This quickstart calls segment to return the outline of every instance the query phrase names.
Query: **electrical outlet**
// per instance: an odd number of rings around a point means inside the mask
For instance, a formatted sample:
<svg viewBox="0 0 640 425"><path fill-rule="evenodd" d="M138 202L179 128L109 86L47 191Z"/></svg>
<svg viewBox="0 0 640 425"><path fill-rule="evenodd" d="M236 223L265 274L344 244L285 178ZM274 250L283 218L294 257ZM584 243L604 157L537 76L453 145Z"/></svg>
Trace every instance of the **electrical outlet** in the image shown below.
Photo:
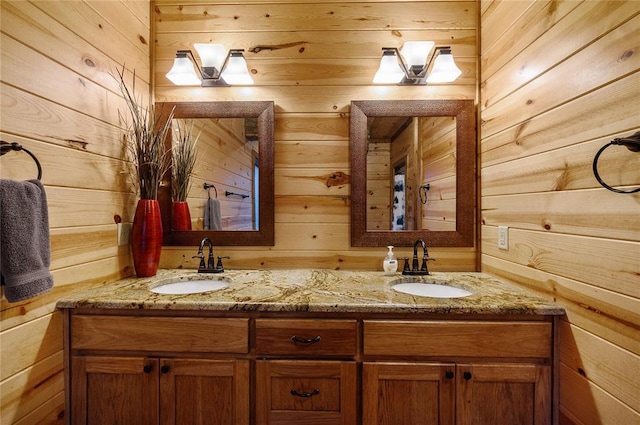
<svg viewBox="0 0 640 425"><path fill-rule="evenodd" d="M498 240L497 245L499 249L508 250L508 229L510 229L506 226L498 226Z"/></svg>
<svg viewBox="0 0 640 425"><path fill-rule="evenodd" d="M117 245L120 246L128 245L130 242L131 227L131 223L117 223Z"/></svg>

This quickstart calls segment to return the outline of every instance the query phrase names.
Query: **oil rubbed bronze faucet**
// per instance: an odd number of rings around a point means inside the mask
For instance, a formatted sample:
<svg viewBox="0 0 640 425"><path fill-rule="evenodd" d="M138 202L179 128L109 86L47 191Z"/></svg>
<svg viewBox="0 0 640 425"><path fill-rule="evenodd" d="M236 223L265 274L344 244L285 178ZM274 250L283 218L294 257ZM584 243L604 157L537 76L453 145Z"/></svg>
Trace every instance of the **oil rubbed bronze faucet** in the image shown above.
<svg viewBox="0 0 640 425"><path fill-rule="evenodd" d="M217 265L214 264L214 260L213 243L208 237L204 237L201 241L199 247L197 255L191 258L200 258L200 263L198 269L198 273L220 273L224 272L224 268L222 262L222 258L231 258L227 256L225 257L219 256ZM207 262L205 265L205 258L203 253L205 244L207 244L209 249Z"/></svg>
<svg viewBox="0 0 640 425"><path fill-rule="evenodd" d="M426 244L423 240L419 239L414 243L412 265L411 269L409 269L408 258L405 259L404 267L402 273L404 275L429 275L427 264L427 260L435 261L435 259L428 257L428 250ZM420 245L423 249L423 254L422 263L419 268L418 253L418 248Z"/></svg>

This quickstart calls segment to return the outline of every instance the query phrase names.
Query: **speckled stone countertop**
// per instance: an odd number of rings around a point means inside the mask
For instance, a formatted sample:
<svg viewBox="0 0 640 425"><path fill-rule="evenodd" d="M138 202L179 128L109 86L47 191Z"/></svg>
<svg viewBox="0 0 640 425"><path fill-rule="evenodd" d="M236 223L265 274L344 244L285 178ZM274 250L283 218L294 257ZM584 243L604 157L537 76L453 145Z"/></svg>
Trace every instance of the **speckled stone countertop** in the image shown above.
<svg viewBox="0 0 640 425"><path fill-rule="evenodd" d="M483 273L447 272L435 272L428 276L414 277L403 276L399 273L394 276L384 276L382 272L356 271L342 271L314 269L268 270L228 270L221 274L199 274L194 270L159 270L156 276L149 278L128 278L108 283L93 289L74 294L58 301L57 308L141 309L156 310L199 310L222 311L378 313L491 314L518 314L561 315L565 313L562 307L517 287ZM410 295L393 290L392 284L415 280L439 284L447 284L471 291L472 295L462 298L434 298ZM183 280L199 280L208 278L229 280L230 285L226 288L210 292L184 295L165 295L152 292L149 288Z"/></svg>

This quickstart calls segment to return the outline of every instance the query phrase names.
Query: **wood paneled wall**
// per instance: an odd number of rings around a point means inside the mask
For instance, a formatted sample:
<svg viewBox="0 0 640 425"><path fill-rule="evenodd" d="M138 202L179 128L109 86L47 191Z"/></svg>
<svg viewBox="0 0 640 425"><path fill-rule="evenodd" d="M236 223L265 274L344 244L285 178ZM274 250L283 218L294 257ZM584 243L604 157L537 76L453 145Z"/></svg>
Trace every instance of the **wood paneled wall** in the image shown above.
<svg viewBox="0 0 640 425"><path fill-rule="evenodd" d="M640 2L629 1L482 1L481 6L481 115L482 269L547 295L563 304L568 312L559 329L560 372L560 423L582 425L640 424L640 193L629 195L616 194L599 186L592 172L592 161L599 148L614 138L640 131ZM621 147L610 147L600 158L598 170L608 184L627 189L640 185L640 155ZM509 226L509 250L497 249L497 225Z"/></svg>
<svg viewBox="0 0 640 425"><path fill-rule="evenodd" d="M374 230L390 230L392 221L392 209L393 201L391 193L393 189L393 185L391 177L393 172L392 166L391 151L392 145L388 139L368 139L367 166L367 224L369 229Z"/></svg>
<svg viewBox="0 0 640 425"><path fill-rule="evenodd" d="M131 222L136 199L127 176L118 123L118 108L123 108L116 81L109 75L125 63L129 80L134 69L138 78L135 86L148 94L150 83L150 1L6 1L1 2L0 48L1 140L20 143L38 157L43 169L42 179L48 198L54 288L52 292L27 301L10 304L2 297L0 343L0 423L22 425L64 423L64 397L62 316L55 309L56 300L68 293L92 285L97 285L131 274L129 247L117 247L115 216ZM10 152L0 159L1 178L22 180L35 178L37 174L34 162L24 153Z"/></svg>
<svg viewBox="0 0 640 425"><path fill-rule="evenodd" d="M198 119L194 120L193 136L198 138L195 145L198 153L187 201L189 206L193 229L204 229L204 214L205 204L209 196L219 201L222 228L230 230L253 230L253 183L255 148L245 137L245 118L228 118L226 119ZM247 199L236 195L225 196L226 192L248 195ZM213 184L214 188L207 190L203 188L204 183ZM192 120L184 120L187 126Z"/></svg>
<svg viewBox="0 0 640 425"><path fill-rule="evenodd" d="M380 269L386 248L350 248L349 182L334 184L332 177L338 173L349 175L349 110L351 100L400 99L476 99L476 37L478 14L476 1L256 1L252 2L211 0L157 0L154 7L155 43L155 92L157 101L266 100L275 101L275 247L218 248L219 253L232 256L226 267L260 268L311 267L354 269ZM454 84L436 84L418 87L374 86L371 81L379 63L383 46L400 46L406 40L433 40L440 45L450 45L463 74ZM255 82L251 87L206 88L173 86L165 77L178 49L192 49L193 42L212 42L224 44L228 48L243 48ZM476 248L452 249L434 249L429 252L438 260L432 265L435 270L476 270ZM197 267L191 258L196 247L172 247L163 249L161 268ZM397 255L407 256L411 248L400 248Z"/></svg>
<svg viewBox="0 0 640 425"><path fill-rule="evenodd" d="M224 249L233 256L230 267L282 267L379 268L384 251L349 248L349 185L326 186L336 170L348 174L348 117L350 100L387 99L476 98L476 4L472 1L341 1L257 0L250 2L161 0L149 14L149 1L1 1L1 138L26 146L40 158L49 205L55 291L30 301L12 304L1 301L0 365L1 423L61 423L63 419L62 334L61 318L54 308L56 298L87 285L97 285L131 273L129 249L117 246L114 215L130 222L136 200L129 188L117 124L118 90L108 72L123 63L138 75L138 87L148 87L154 78L158 100L274 100L276 104L276 247ZM481 1L481 60L482 268L487 271L552 297L565 305L569 313L560 326L560 386L561 424L630 424L639 422L640 316L638 285L640 249L639 195L618 195L597 185L590 168L595 152L610 139L640 130L638 100L640 94L639 3L635 1ZM374 87L369 83L380 56L380 47L417 39L430 39L451 45L464 75L454 84L423 87ZM252 88L173 88L164 77L176 51L198 41L213 41L244 50L257 82ZM640 184L640 157L623 149L611 149L602 157L599 170L609 184L628 188ZM473 270L475 250L433 249L439 270ZM1 178L28 179L36 174L30 158L12 152L1 159ZM162 267L191 266L192 247L164 249ZM510 250L496 248L497 225L510 225ZM149 65L151 39L156 60ZM153 37L149 36L151 24L158 28Z"/></svg>
<svg viewBox="0 0 640 425"><path fill-rule="evenodd" d="M423 174L420 185L430 185L425 197L426 204L419 203L421 210L422 228L437 231L455 231L456 225L456 151L457 147L456 130L456 119L452 117L435 117L421 120L421 153L423 168Z"/></svg>

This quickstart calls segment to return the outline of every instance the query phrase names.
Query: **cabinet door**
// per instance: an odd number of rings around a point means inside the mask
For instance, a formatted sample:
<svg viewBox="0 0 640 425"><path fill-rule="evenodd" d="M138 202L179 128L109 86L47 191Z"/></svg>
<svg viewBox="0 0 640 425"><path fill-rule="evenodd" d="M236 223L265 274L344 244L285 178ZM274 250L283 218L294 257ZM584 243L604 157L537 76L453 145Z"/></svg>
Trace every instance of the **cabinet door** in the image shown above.
<svg viewBox="0 0 640 425"><path fill-rule="evenodd" d="M455 413L455 381L454 376L455 366L450 364L400 363L364 362L362 369L362 388L363 424L370 425L454 425Z"/></svg>
<svg viewBox="0 0 640 425"><path fill-rule="evenodd" d="M147 425L154 425L158 423L158 360L141 357L127 357L73 356L71 378L71 396L73 400L71 416L71 423L75 425L129 425L134 424Z"/></svg>
<svg viewBox="0 0 640 425"><path fill-rule="evenodd" d="M504 364L488 365L475 364L471 365L459 365L457 370L458 400L458 425L483 424L544 425L551 425L551 370L549 366L522 364Z"/></svg>
<svg viewBox="0 0 640 425"><path fill-rule="evenodd" d="M244 360L169 359L160 359L160 377L161 425L249 425L250 400L249 361Z"/></svg>
<svg viewBox="0 0 640 425"><path fill-rule="evenodd" d="M347 361L330 361L273 360L271 361L256 361L256 425L290 425L294 424L315 425L355 425L357 418L357 380L356 363Z"/></svg>

